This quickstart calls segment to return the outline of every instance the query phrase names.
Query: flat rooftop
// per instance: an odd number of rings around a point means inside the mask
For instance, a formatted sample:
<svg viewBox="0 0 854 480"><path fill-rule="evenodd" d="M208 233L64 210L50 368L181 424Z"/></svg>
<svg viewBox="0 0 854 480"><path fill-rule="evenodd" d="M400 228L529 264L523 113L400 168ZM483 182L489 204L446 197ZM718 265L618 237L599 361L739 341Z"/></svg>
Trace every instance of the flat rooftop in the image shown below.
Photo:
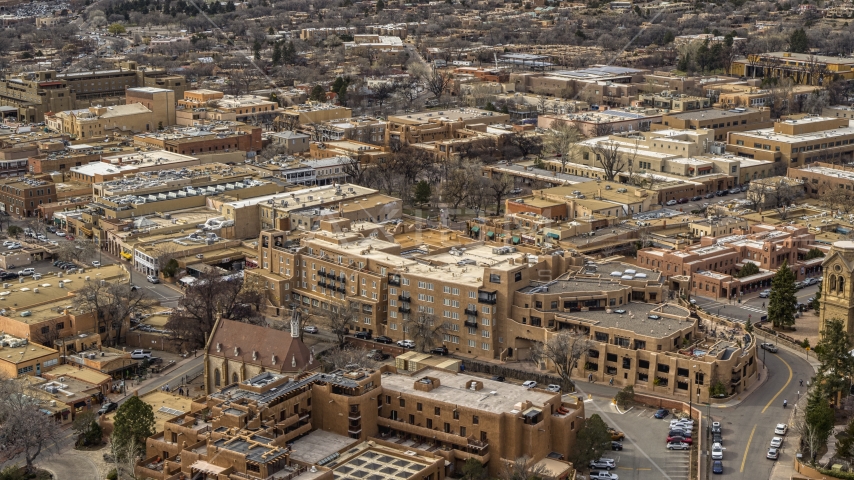
<svg viewBox="0 0 854 480"><path fill-rule="evenodd" d="M759 112L758 109L749 108L725 109L713 109L699 110L688 112L667 115L668 117L686 120L714 120L731 118L736 119L739 117Z"/></svg>
<svg viewBox="0 0 854 480"><path fill-rule="evenodd" d="M436 458L427 458L412 452L403 453L394 449L378 445L372 445L365 442L342 454L342 458L333 469L334 480L405 480L416 477L420 472L435 462Z"/></svg>
<svg viewBox="0 0 854 480"><path fill-rule="evenodd" d="M429 368L418 373L418 377L393 373L382 375L382 386L389 391L398 392L417 397L421 397L450 404L460 404L471 408L496 414L507 413L512 413L520 402L531 401L534 406L542 406L558 394L535 390L530 390L522 386L475 377L463 374L457 374L442 370ZM429 377L439 379L440 385L427 392L415 389L414 385L418 378ZM483 389L475 391L464 387L469 380L475 380L483 382Z"/></svg>
<svg viewBox="0 0 854 480"><path fill-rule="evenodd" d="M685 308L672 305L653 304L633 302L620 306L615 306L613 311L618 310L625 310L625 314L609 313L604 310L561 313L557 315L558 321L577 319L579 324L593 327L621 329L640 335L656 338L664 338L690 326L693 320L689 320L689 311ZM660 315L664 313L680 316L681 320ZM649 315L658 315L662 317L658 320L648 319Z"/></svg>
<svg viewBox="0 0 854 480"><path fill-rule="evenodd" d="M0 347L0 361L16 364L24 363L36 359L55 354L58 355L58 351L35 343L30 343L19 347Z"/></svg>
<svg viewBox="0 0 854 480"><path fill-rule="evenodd" d="M315 430L307 434L294 441L292 445L291 458L298 461L310 464L315 464L321 460L354 444L358 441L345 436L322 430Z"/></svg>

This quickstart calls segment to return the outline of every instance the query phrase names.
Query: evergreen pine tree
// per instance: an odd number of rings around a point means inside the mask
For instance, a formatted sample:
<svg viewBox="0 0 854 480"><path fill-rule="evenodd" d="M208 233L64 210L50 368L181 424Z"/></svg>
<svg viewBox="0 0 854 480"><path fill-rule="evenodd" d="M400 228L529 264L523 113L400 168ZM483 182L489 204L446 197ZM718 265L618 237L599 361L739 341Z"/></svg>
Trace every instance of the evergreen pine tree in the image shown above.
<svg viewBox="0 0 854 480"><path fill-rule="evenodd" d="M809 49L809 41L806 33L803 28L800 28L794 31L793 31L789 39L789 51L796 53L806 53Z"/></svg>
<svg viewBox="0 0 854 480"><path fill-rule="evenodd" d="M274 44L272 56L272 62L274 65L278 65L282 63L282 50L280 42L275 42Z"/></svg>
<svg viewBox="0 0 854 480"><path fill-rule="evenodd" d="M771 321L773 326L778 328L792 326L795 322L795 316L797 299L795 295L795 277L786 260L779 267L772 281L772 286L768 304L768 317Z"/></svg>

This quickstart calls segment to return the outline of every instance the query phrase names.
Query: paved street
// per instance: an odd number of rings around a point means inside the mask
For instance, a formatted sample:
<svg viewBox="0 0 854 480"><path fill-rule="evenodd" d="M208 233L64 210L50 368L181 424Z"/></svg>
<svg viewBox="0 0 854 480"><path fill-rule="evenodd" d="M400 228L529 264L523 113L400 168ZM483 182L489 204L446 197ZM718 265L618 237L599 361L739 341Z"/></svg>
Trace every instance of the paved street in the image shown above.
<svg viewBox="0 0 854 480"><path fill-rule="evenodd" d="M736 301L732 302L728 302L723 299L714 299L697 296L691 297L696 301L696 305L708 312L722 316L738 322L743 323L749 319L754 323L758 322L762 316L767 315L767 298L758 298L759 291L755 291L745 296L740 304ZM816 284L797 291L796 295L798 302L806 303L809 298L815 296L818 290L818 285ZM813 313L806 312L809 316Z"/></svg>
<svg viewBox="0 0 854 480"><path fill-rule="evenodd" d="M745 479L771 479L774 462L765 458L776 423L787 423L792 410L782 408L783 398L793 403L797 396L800 378L806 382L813 374L814 370L804 357L781 348L779 354L766 354L767 369L762 372L764 383L739 402L739 398L734 399L728 404L706 407L706 412L710 412L712 420L722 422L724 446L724 478ZM649 421L654 409L636 407L622 416L610 402L618 389L605 385L581 383L578 386L585 399L589 393L594 398L585 402L587 416L597 413L610 425L626 433L625 449L622 453L620 467L627 468L617 472L620 478L642 480L660 478L676 480L682 477L674 458L664 449L666 425L662 420L660 428ZM794 448L784 442L779 461L791 463Z"/></svg>

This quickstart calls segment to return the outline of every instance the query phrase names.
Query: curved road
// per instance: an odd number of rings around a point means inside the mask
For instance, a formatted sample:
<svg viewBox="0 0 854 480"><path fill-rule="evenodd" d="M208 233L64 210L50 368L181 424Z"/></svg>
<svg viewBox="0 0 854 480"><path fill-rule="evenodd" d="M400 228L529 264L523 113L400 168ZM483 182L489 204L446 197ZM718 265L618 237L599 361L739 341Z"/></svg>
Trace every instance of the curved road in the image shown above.
<svg viewBox="0 0 854 480"><path fill-rule="evenodd" d="M780 348L779 354L759 351L759 361L765 357L766 367L761 374L763 382L738 403L738 398L732 400L732 404L717 405L710 408L702 406L704 417L711 413L712 421L722 422L724 449L724 474L727 479L770 479L775 462L765 458L775 426L779 423L789 423L793 405L797 399L799 389L803 394L806 390L798 385L801 379L806 383L814 374L815 370L802 354ZM612 399L619 389L605 385L578 382L580 393ZM796 448L785 439L778 462L791 463ZM607 414L609 423L620 429L620 422L631 422L631 416L621 417ZM593 405L588 405L587 416L606 413ZM645 450L659 447L638 444L638 450ZM782 409L783 399L789 400L789 408ZM642 455L648 458L654 453L641 451Z"/></svg>

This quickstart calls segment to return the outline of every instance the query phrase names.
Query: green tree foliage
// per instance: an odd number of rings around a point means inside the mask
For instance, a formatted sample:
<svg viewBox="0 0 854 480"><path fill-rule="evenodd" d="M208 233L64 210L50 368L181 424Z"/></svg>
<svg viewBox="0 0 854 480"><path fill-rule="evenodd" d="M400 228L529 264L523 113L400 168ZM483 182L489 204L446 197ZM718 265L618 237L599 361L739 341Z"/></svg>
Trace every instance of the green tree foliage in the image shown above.
<svg viewBox="0 0 854 480"><path fill-rule="evenodd" d="M827 395L842 391L847 385L846 377L854 373L854 358L849 353L850 340L842 320L833 318L826 321L820 333L820 340L814 349L816 356L820 363L818 371L824 382L822 387Z"/></svg>
<svg viewBox="0 0 854 480"><path fill-rule="evenodd" d="M414 187L414 196L413 200L415 204L420 204L422 205L429 202L432 196L432 189L430 183L424 180L420 180Z"/></svg>
<svg viewBox="0 0 854 480"><path fill-rule="evenodd" d="M795 305L797 301L795 294L795 277L786 260L780 266L772 281L772 287L768 304L768 317L771 321L773 326L779 328L794 325L796 312Z"/></svg>
<svg viewBox="0 0 854 480"><path fill-rule="evenodd" d="M615 399L616 403L622 408L627 408L634 400L634 391L632 385L628 385L625 387L616 394Z"/></svg>
<svg viewBox="0 0 854 480"><path fill-rule="evenodd" d="M275 42L273 46L272 58L271 58L273 65L277 65L281 64L282 60L282 48L280 42Z"/></svg>
<svg viewBox="0 0 854 480"><path fill-rule="evenodd" d="M759 273L759 269L757 265L751 262L745 262L744 266L736 273L736 278L742 278L747 276L754 275Z"/></svg>
<svg viewBox="0 0 854 480"><path fill-rule="evenodd" d="M121 24L117 23L112 23L108 28L108 32L115 35L125 33L126 31L125 27Z"/></svg>
<svg viewBox="0 0 854 480"><path fill-rule="evenodd" d="M93 411L84 411L75 416L71 426L72 430L78 437L78 441L83 445L96 445L100 443L102 439L102 429L97 421L97 417Z"/></svg>
<svg viewBox="0 0 854 480"><path fill-rule="evenodd" d="M836 456L850 461L850 460L854 459L854 419L851 419L848 423L844 431L837 435L838 440L836 444Z"/></svg>
<svg viewBox="0 0 854 480"><path fill-rule="evenodd" d="M326 102L326 92L321 85L315 85L310 92L309 99L313 101L322 102Z"/></svg>
<svg viewBox="0 0 854 480"><path fill-rule="evenodd" d="M789 38L789 51L796 53L804 53L808 52L809 48L809 41L808 37L803 28L799 28L792 32Z"/></svg>
<svg viewBox="0 0 854 480"><path fill-rule="evenodd" d="M10 225L7 229L7 235L11 237L13 237L17 239L19 235L23 233L23 229L20 227L16 225Z"/></svg>
<svg viewBox="0 0 854 480"><path fill-rule="evenodd" d="M671 30L667 30L664 35L663 42L665 45L671 43L675 40L675 36L673 32Z"/></svg>
<svg viewBox="0 0 854 480"><path fill-rule="evenodd" d="M571 452L569 460L575 465L582 466L588 465L590 461L600 458L603 453L610 450L611 435L608 432L608 427L598 414L593 414L590 418L586 420L583 427L578 431L575 450Z"/></svg>
<svg viewBox="0 0 854 480"><path fill-rule="evenodd" d="M129 441L134 441L140 448L144 450L146 443L146 439L154 434L155 419L152 407L148 404L144 402L137 396L131 396L128 400L119 407L114 418L114 428L112 436L114 442L118 445L126 445Z"/></svg>
<svg viewBox="0 0 854 480"><path fill-rule="evenodd" d="M226 5L225 10L227 12L233 12L237 9L233 0L229 0Z"/></svg>
<svg viewBox="0 0 854 480"><path fill-rule="evenodd" d="M165 278L171 278L175 276L181 266L175 258L169 260L166 264L161 270Z"/></svg>
<svg viewBox="0 0 854 480"><path fill-rule="evenodd" d="M820 385L821 375L816 380L816 387L811 389L807 400L807 404L804 410L804 421L812 430L817 438L814 444L822 446L826 444L827 439L832 432L834 424L834 413ZM814 449L819 451L819 448Z"/></svg>
<svg viewBox="0 0 854 480"><path fill-rule="evenodd" d="M808 251L805 257L805 260L810 260L816 258L821 258L825 256L824 252L820 249L816 247L814 247Z"/></svg>
<svg viewBox="0 0 854 480"><path fill-rule="evenodd" d="M711 386L709 392L712 397L725 396L727 394L726 385L720 380L714 381Z"/></svg>
<svg viewBox="0 0 854 480"><path fill-rule="evenodd" d="M691 68L691 57L690 53L686 52L679 60L677 64L677 70L684 72L688 72Z"/></svg>
<svg viewBox="0 0 854 480"><path fill-rule="evenodd" d="M476 459L470 457L464 464L461 470L463 480L482 480L486 478L487 472L482 463Z"/></svg>
<svg viewBox="0 0 854 480"><path fill-rule="evenodd" d="M750 319L748 318L745 325L745 331L748 333L752 333L754 329L752 323Z"/></svg>
<svg viewBox="0 0 854 480"><path fill-rule="evenodd" d="M260 60L261 56L260 55L262 44L257 40L255 40L252 47L254 54L255 61L256 60Z"/></svg>
<svg viewBox="0 0 854 480"><path fill-rule="evenodd" d="M378 0L376 4L376 12L378 13L382 11L385 7L385 2L384 4L383 0Z"/></svg>

